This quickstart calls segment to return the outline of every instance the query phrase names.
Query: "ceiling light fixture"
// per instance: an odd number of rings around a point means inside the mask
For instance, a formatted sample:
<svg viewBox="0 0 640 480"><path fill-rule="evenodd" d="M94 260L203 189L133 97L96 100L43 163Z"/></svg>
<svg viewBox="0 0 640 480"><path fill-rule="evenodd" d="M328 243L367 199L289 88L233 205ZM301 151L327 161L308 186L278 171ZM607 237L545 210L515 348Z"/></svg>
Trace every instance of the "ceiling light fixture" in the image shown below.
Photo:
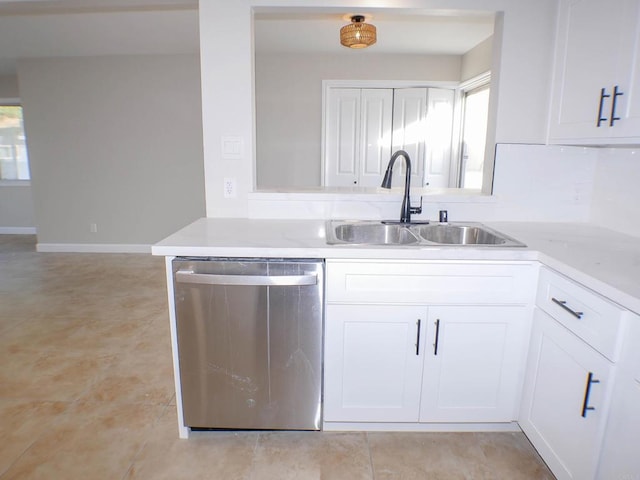
<svg viewBox="0 0 640 480"><path fill-rule="evenodd" d="M365 17L362 15L355 15L351 17L351 23L342 27L340 30L340 42L343 46L355 49L365 48L376 43L377 37L376 27L371 24L365 23Z"/></svg>

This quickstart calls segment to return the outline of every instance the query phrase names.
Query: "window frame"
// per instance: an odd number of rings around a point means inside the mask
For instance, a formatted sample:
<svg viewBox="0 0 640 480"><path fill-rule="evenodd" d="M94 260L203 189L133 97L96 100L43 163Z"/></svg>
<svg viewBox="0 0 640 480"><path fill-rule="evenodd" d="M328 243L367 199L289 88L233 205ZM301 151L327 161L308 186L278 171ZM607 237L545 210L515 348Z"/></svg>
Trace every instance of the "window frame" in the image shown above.
<svg viewBox="0 0 640 480"><path fill-rule="evenodd" d="M29 186L31 185L31 177L30 160L28 157L29 171L29 179L0 179L0 187L4 187L8 186L12 187ZM23 108L23 114L24 112L24 108L21 101L19 97L0 98L0 106L17 106ZM24 123L24 117L23 120Z"/></svg>

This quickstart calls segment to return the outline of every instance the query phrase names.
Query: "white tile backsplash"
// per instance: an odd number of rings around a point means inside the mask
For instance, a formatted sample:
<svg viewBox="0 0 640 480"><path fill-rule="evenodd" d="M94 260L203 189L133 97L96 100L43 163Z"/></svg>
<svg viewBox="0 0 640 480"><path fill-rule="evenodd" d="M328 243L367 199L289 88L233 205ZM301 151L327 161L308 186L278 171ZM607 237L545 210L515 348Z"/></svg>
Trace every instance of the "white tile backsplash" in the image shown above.
<svg viewBox="0 0 640 480"><path fill-rule="evenodd" d="M493 196L481 196L454 191L441 195L423 195L424 213L415 219L437 219L439 210L448 209L450 221L519 221L584 222L589 220L591 200L598 150L590 148L513 144L502 144L497 146ZM382 191L366 195L350 193L341 194L336 192L324 193L267 193L257 192L249 195L249 218L331 218L382 219L399 217L401 198L401 189L390 194ZM412 203L417 204L417 198L413 197Z"/></svg>
<svg viewBox="0 0 640 480"><path fill-rule="evenodd" d="M595 180L590 221L620 232L640 237L640 149L624 148L617 147L598 150L598 159Z"/></svg>
<svg viewBox="0 0 640 480"><path fill-rule="evenodd" d="M496 220L587 222L589 218L598 154L598 149L582 147L534 145L510 144L497 145L493 192L499 208Z"/></svg>

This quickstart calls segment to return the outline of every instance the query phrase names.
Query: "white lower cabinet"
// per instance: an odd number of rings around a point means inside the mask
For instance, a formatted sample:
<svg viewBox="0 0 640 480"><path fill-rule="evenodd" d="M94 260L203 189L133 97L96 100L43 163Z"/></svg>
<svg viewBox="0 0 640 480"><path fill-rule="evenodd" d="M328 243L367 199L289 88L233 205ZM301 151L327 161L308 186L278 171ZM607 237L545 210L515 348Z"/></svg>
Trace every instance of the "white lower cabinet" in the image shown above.
<svg viewBox="0 0 640 480"><path fill-rule="evenodd" d="M517 403L521 386L523 357L526 345L527 308L515 306L434 306L429 308L425 362L423 374L420 416L420 422L511 422L517 418Z"/></svg>
<svg viewBox="0 0 640 480"><path fill-rule="evenodd" d="M630 314L629 331L625 338L625 343L620 361L616 366L617 371L605 436L602 449L602 454L597 479L614 479L627 480L640 479L640 327L640 316Z"/></svg>
<svg viewBox="0 0 640 480"><path fill-rule="evenodd" d="M426 308L411 306L371 305L328 305L326 310L325 351L324 421L379 422L418 422L420 399L420 383L422 375L424 346L420 343L426 321Z"/></svg>
<svg viewBox="0 0 640 480"><path fill-rule="evenodd" d="M512 422L516 420L522 382L531 309L529 302L533 301L536 266L530 263L490 264L483 262L397 262L331 261L327 260L327 301L325 321L324 400L324 427L338 428L336 423L358 423L401 424L408 428L420 429L420 423L481 423ZM496 304L498 298L505 304Z"/></svg>
<svg viewBox="0 0 640 480"><path fill-rule="evenodd" d="M570 479L582 480L593 479L595 475L607 413L608 394L613 364L555 320L541 310L537 310L534 316L533 327L520 416L520 426L559 480Z"/></svg>
<svg viewBox="0 0 640 480"><path fill-rule="evenodd" d="M607 424L607 432L603 443L601 464L596 479L611 479L632 480L640 478L640 381L628 376L617 379L612 398L611 411Z"/></svg>
<svg viewBox="0 0 640 480"><path fill-rule="evenodd" d="M519 425L559 480L583 480L624 478L597 474L602 455L603 439L609 415L612 389L628 321L629 312L597 293L543 266L540 270L534 316L519 419ZM640 478L640 471L636 471L631 478Z"/></svg>

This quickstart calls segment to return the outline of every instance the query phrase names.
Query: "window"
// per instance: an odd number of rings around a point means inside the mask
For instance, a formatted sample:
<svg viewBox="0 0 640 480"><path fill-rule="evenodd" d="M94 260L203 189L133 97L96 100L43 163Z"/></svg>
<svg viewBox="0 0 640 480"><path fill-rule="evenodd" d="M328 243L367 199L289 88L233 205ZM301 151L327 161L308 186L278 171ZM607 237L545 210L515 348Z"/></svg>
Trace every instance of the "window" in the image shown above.
<svg viewBox="0 0 640 480"><path fill-rule="evenodd" d="M0 180L29 180L30 178L26 141L23 123L23 111L21 106L14 104L0 104Z"/></svg>
<svg viewBox="0 0 640 480"><path fill-rule="evenodd" d="M462 131L460 173L459 184L460 188L478 189L482 187L484 161L487 130L489 98L490 90L489 86L490 76L484 75L461 88L462 98Z"/></svg>

